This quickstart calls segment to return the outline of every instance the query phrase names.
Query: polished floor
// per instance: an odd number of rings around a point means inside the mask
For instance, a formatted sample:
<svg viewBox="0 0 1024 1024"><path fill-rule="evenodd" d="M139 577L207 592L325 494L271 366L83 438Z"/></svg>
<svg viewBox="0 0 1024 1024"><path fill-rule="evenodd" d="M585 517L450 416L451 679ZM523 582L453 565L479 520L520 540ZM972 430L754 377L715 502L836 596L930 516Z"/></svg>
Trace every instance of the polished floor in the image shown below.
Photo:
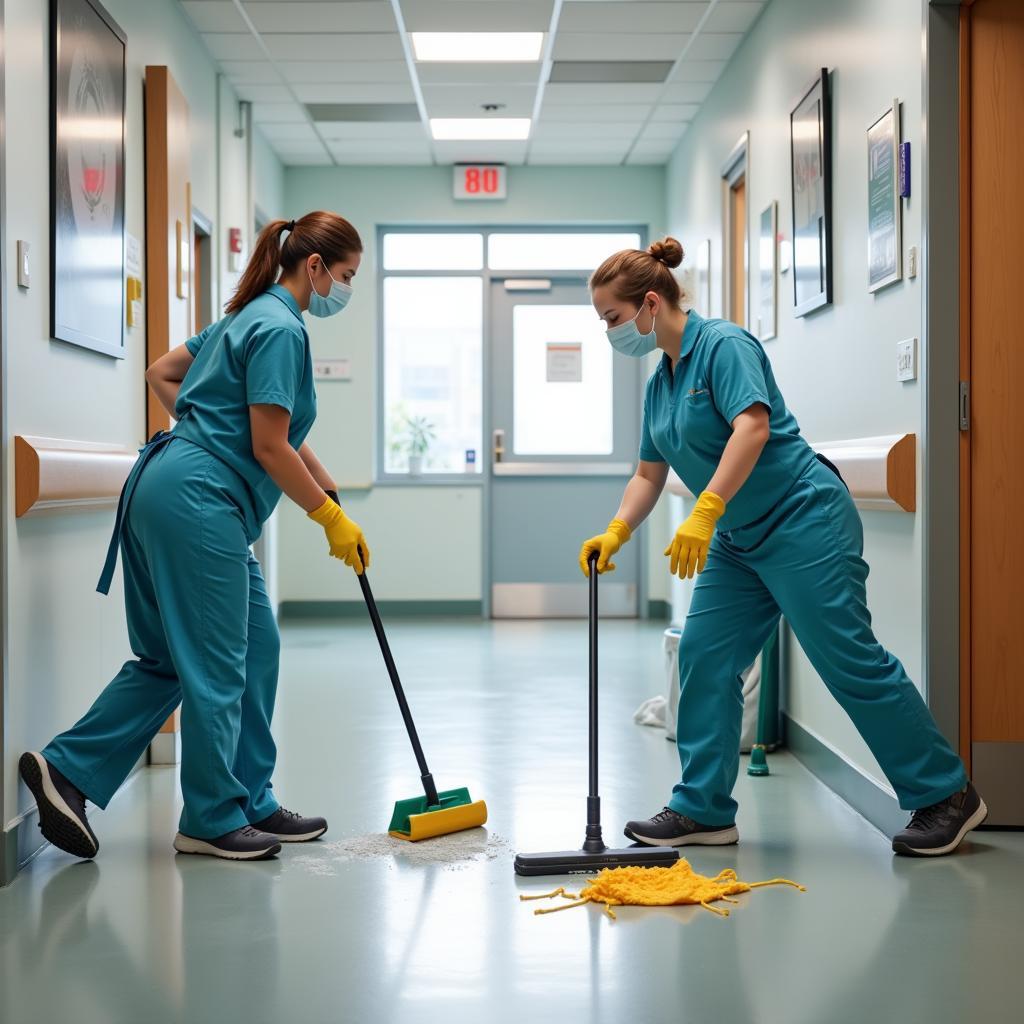
<svg viewBox="0 0 1024 1024"><path fill-rule="evenodd" d="M92 864L47 849L0 896L0 1019L4 1024L218 1022L524 1022L834 1024L1021 1020L1024 986L1019 952L1024 919L1024 834L979 833L954 857L926 863L893 858L883 837L786 754L773 755L769 779L739 778L741 845L690 853L696 869L710 875L731 866L748 881L783 876L801 881L809 890L765 889L741 897L728 920L696 908L622 909L614 923L592 906L538 918L517 896L553 888L560 881L516 879L511 851L572 848L582 840L586 775L586 626L580 623L395 622L392 642L440 785L467 785L491 807L489 847L481 834L471 860L450 864L391 856L362 858L387 824L394 799L417 794L418 779L370 629L358 621L287 626L276 728L281 752L276 787L285 805L330 816L329 842L287 849L277 861L239 866L174 855L170 847L180 804L172 769L140 772L95 823L103 848ZM659 626L609 622L602 631L602 769L606 839L618 836L622 819L660 809L678 769L674 750L661 732L632 725L631 713L640 700L662 690Z"/></svg>

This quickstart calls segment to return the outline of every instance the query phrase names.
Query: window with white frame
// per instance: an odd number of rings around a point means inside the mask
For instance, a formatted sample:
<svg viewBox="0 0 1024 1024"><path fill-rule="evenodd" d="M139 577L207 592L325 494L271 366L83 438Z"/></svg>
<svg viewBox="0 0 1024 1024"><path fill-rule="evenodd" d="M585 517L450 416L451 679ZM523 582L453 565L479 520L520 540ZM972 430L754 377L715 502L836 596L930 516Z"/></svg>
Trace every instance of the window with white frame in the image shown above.
<svg viewBox="0 0 1024 1024"><path fill-rule="evenodd" d="M500 279L506 271L569 270L587 274L612 252L641 244L638 232L582 231L431 231L384 231L381 239L382 389L383 411L382 447L379 464L384 476L478 474L482 467L484 294L493 270Z"/></svg>

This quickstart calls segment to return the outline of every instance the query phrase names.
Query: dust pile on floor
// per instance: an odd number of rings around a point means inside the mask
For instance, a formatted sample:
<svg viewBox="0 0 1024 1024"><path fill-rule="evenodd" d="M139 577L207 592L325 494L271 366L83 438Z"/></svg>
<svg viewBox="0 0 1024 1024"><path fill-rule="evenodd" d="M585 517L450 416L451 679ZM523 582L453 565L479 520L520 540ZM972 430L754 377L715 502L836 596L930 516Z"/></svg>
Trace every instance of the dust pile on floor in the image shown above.
<svg viewBox="0 0 1024 1024"><path fill-rule="evenodd" d="M331 842L320 842L310 849L315 851L288 858L290 863L305 868L314 874L327 875L334 874L337 866L355 862L383 859L402 865L438 865L447 870L458 870L474 863L492 861L512 853L510 842L497 834L478 828L414 843L396 839L385 833L358 835Z"/></svg>

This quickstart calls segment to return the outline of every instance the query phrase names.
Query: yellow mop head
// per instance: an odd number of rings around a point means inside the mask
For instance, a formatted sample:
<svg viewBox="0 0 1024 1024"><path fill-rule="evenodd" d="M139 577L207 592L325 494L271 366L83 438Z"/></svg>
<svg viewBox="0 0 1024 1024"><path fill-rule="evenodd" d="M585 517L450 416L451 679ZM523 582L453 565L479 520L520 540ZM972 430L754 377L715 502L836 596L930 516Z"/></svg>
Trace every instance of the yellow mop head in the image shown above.
<svg viewBox="0 0 1024 1024"><path fill-rule="evenodd" d="M781 878L752 883L741 882L733 869L726 869L713 878L696 873L686 859L680 858L672 867L626 867L603 870L576 895L560 888L553 892L534 896L520 896L521 901L562 897L575 901L561 906L534 910L535 914L547 914L592 903L603 904L606 912L613 920L617 918L611 907L625 905L662 906L697 904L725 918L729 915L728 909L716 909L708 904L721 900L734 904L739 902L729 897L760 887L784 884L805 892L806 888L795 882Z"/></svg>

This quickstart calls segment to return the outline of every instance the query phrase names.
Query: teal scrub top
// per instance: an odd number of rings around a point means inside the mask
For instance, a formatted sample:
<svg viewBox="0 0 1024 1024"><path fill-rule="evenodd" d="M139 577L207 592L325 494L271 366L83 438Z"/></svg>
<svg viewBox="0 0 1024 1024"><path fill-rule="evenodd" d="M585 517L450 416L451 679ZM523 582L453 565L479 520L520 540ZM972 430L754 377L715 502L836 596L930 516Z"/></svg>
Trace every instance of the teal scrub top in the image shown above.
<svg viewBox="0 0 1024 1024"><path fill-rule="evenodd" d="M667 353L646 384L639 459L650 462L667 462L693 494L700 495L714 475L732 431L732 420L758 402L769 409L770 437L748 480L729 503L718 527L725 532L751 523L769 513L816 456L800 434L797 421L785 405L763 347L753 336L729 321L701 318L694 310L689 312L683 335L680 356L674 371Z"/></svg>
<svg viewBox="0 0 1024 1024"><path fill-rule="evenodd" d="M248 485L256 518L261 525L270 516L282 493L253 455L249 408L252 404L273 404L291 413L288 441L298 451L316 418L316 399L309 339L297 301L284 287L275 284L238 311L221 319L185 343L194 360L182 383L174 410L178 421L173 433L202 447L234 469Z"/></svg>

